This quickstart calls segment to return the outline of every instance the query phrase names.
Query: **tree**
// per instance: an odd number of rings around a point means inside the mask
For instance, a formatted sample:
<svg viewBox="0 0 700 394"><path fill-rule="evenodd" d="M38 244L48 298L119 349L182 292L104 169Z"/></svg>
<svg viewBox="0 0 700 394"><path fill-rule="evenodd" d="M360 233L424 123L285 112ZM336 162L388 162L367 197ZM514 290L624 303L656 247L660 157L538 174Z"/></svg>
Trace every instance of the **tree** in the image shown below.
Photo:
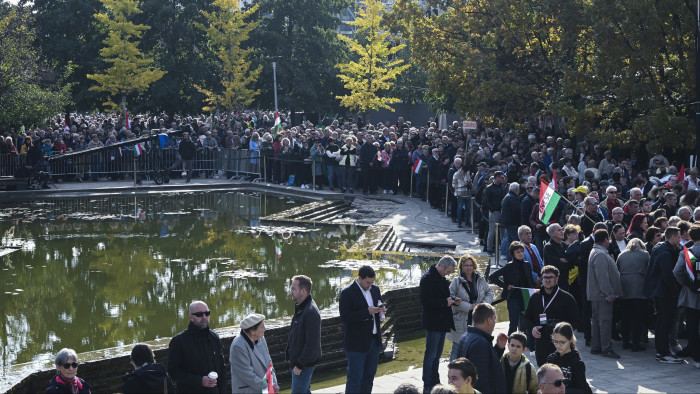
<svg viewBox="0 0 700 394"><path fill-rule="evenodd" d="M33 46L36 32L31 28L32 22L28 10L19 7L3 5L0 8L0 109L0 130L6 130L10 128L18 128L22 125L30 126L39 124L51 116L61 111L64 105L70 102L69 85L44 86L40 85L39 73L43 71L51 71L42 67L40 59Z"/></svg>
<svg viewBox="0 0 700 394"><path fill-rule="evenodd" d="M337 65L340 72L339 77L349 91L348 95L336 97L344 107L367 114L371 110L383 108L394 110L388 105L400 101L396 98L381 95L391 88L398 75L410 66L403 63L404 59L392 56L405 47L405 44L390 45L389 38L392 32L382 28L382 17L385 13L384 4L378 0L364 0L356 13L356 19L348 24L356 27L354 38L338 35L343 42L347 43L350 51L357 55L357 60Z"/></svg>
<svg viewBox="0 0 700 394"><path fill-rule="evenodd" d="M246 22L256 11L259 6L255 5L244 11L241 7L239 0L216 0L212 3L217 11L211 12L201 11L209 23L208 26L197 24L206 34L209 40L209 44L221 63L221 84L224 90L219 94L198 86L195 87L206 96L204 100L206 104L203 108L204 111L214 111L220 108L228 110L241 109L251 104L260 92L249 87L254 84L262 69L261 65L251 70L252 63L246 59L253 49L249 48L243 48L243 43L248 39L250 32L259 25L260 21Z"/></svg>
<svg viewBox="0 0 700 394"><path fill-rule="evenodd" d="M153 83L161 78L166 72L152 66L154 59L146 58L138 48L140 38L145 30L151 29L144 25L138 25L128 20L133 15L141 13L135 0L100 0L107 10L107 13L98 13L93 16L102 25L106 26L108 34L103 42L105 46L99 51L104 61L113 65L103 74L87 74L88 78L94 80L97 84L89 89L108 93L108 100L104 105L112 110L116 109L117 105L113 102L111 95L116 94L121 95L122 109L126 113L126 96L134 92L141 92L147 89Z"/></svg>
<svg viewBox="0 0 700 394"><path fill-rule="evenodd" d="M273 79L271 61L277 61L277 80L280 107L309 112L335 112L339 108L334 96L343 91L342 85L337 77L338 71L334 65L347 61L347 48L337 37L336 30L340 22L338 14L355 2L348 0L258 0L254 3L259 5L258 13L262 24L250 35L255 50L253 61L264 67L256 87L262 91L258 99L258 107L271 109L273 102Z"/></svg>

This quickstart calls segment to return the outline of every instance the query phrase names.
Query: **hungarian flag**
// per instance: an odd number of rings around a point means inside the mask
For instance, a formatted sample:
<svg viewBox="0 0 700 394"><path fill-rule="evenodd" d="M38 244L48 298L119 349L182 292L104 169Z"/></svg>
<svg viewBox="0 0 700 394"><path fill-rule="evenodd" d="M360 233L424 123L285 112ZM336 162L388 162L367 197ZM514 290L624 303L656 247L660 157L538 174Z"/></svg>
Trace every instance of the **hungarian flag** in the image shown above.
<svg viewBox="0 0 700 394"><path fill-rule="evenodd" d="M557 189L556 171L557 170L555 170L552 175L552 179L549 185L552 189L556 191Z"/></svg>
<svg viewBox="0 0 700 394"><path fill-rule="evenodd" d="M686 272L690 280L693 281L695 280L695 267L697 264L697 258L689 251L687 247L683 246L683 250L686 264Z"/></svg>
<svg viewBox="0 0 700 394"><path fill-rule="evenodd" d="M547 224L549 221L555 209L561 198L561 196L543 180L541 182L540 194L539 209L539 218L543 223Z"/></svg>
<svg viewBox="0 0 700 394"><path fill-rule="evenodd" d="M276 113L275 121L274 123L272 135L273 135L273 139L277 137L276 136L281 129L282 127L280 118L279 113Z"/></svg>
<svg viewBox="0 0 700 394"><path fill-rule="evenodd" d="M418 174L420 174L424 169L425 165L423 161L419 158L418 158L415 163L413 167L413 173Z"/></svg>
<svg viewBox="0 0 700 394"><path fill-rule="evenodd" d="M273 239L275 247L276 257L279 260L281 258L282 250L282 246L281 242L277 238L273 236Z"/></svg>
<svg viewBox="0 0 700 394"><path fill-rule="evenodd" d="M267 387L262 390L262 394L268 393L273 394L275 393L274 384L272 377L272 361L270 361L266 372L265 377L263 380L263 384Z"/></svg>
<svg viewBox="0 0 700 394"><path fill-rule="evenodd" d="M137 156L139 156L145 152L144 148L142 144L138 143L139 144L135 144L133 148L134 150L134 154Z"/></svg>
<svg viewBox="0 0 700 394"><path fill-rule="evenodd" d="M538 292L539 290L540 289L526 288L519 288L522 294L523 302L524 308L523 306L523 311L526 310L527 306L532 295Z"/></svg>

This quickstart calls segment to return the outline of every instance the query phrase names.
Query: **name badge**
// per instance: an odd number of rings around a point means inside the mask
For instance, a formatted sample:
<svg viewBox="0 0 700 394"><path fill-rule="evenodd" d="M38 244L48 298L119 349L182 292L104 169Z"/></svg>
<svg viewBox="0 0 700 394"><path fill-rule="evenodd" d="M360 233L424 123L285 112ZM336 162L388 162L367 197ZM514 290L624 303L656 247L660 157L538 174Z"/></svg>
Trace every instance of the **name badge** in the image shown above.
<svg viewBox="0 0 700 394"><path fill-rule="evenodd" d="M547 324L547 317L546 313L543 313L539 315L540 324L544 325Z"/></svg>

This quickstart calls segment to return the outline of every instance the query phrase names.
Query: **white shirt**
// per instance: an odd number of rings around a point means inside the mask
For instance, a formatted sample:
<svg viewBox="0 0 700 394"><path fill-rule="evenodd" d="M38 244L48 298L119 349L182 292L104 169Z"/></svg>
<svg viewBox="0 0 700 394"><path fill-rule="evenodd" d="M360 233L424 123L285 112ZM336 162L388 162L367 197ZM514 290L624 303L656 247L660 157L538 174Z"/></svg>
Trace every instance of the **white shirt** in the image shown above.
<svg viewBox="0 0 700 394"><path fill-rule="evenodd" d="M620 251L621 252L625 250L626 248L626 243L623 239L623 241L618 241L616 240L617 245Z"/></svg>
<svg viewBox="0 0 700 394"><path fill-rule="evenodd" d="M358 286L362 292L365 298L368 305L368 307L373 306L373 301L370 290L364 290L357 279L356 278L356 282ZM374 321L375 315L371 315L373 319L373 325L372 323L373 330L373 334L377 334L376 322ZM371 290L371 285L370 288Z"/></svg>

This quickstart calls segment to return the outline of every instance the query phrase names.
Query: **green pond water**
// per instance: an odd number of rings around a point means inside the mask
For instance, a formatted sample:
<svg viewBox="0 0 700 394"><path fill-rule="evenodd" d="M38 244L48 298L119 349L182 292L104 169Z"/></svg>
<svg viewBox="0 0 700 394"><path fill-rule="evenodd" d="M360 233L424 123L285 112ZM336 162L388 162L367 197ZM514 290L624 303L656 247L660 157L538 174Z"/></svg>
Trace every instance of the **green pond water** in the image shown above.
<svg viewBox="0 0 700 394"><path fill-rule="evenodd" d="M405 256L384 260L364 261L362 254L346 252L363 231L354 226L286 227L260 221L260 217L299 206L305 202L261 194L211 192L123 196L97 196L0 203L0 231L3 245L16 245L21 249L0 258L0 351L0 382L32 369L51 365L55 352L64 347L74 348L79 353L171 337L187 327L187 307L192 300L204 300L212 311L211 324L213 328L237 325L250 312L262 313L271 318L292 316L294 308L287 291L293 274L306 274L312 278L314 299L323 311L335 311L340 290L355 278L360 264L369 263L377 269L377 282L383 290L417 284L423 271L432 261Z"/></svg>

